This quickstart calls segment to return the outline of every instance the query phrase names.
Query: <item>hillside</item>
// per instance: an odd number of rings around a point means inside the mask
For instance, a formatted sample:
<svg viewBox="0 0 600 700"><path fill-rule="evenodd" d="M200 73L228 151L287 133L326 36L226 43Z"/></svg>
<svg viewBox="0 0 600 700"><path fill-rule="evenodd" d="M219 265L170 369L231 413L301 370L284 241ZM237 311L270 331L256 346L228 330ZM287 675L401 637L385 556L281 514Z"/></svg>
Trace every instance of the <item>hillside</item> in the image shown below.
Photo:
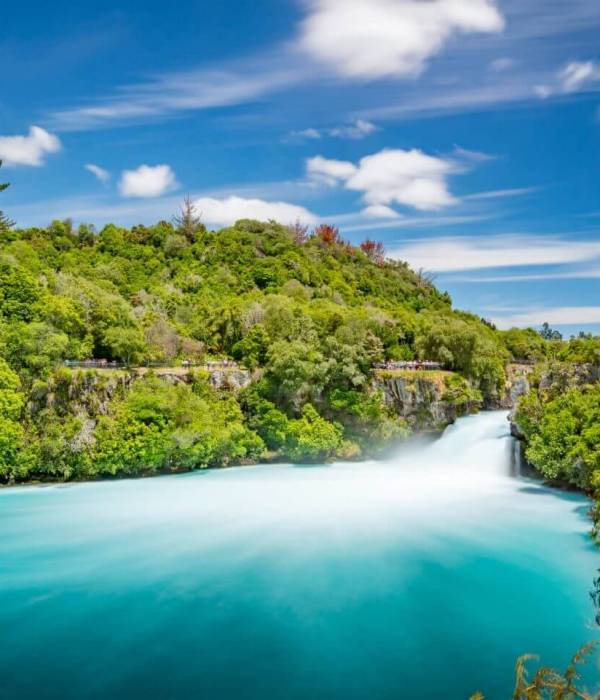
<svg viewBox="0 0 600 700"><path fill-rule="evenodd" d="M100 475L184 469L277 457L297 462L375 454L410 430L373 380L373 364L415 358L437 361L469 382L449 382L444 399L466 405L497 402L504 388L506 363L516 353L544 351L544 343L535 332L499 333L479 318L452 309L450 298L402 262L385 260L381 246L369 241L357 248L343 241L335 228L324 224L309 235L303 227L245 220L221 231L210 231L191 218L128 229L110 225L98 232L84 224L75 230L68 220L42 229L0 228L0 478L4 480L87 478ZM93 373L65 368L64 361L100 358L132 366L154 363L170 366L230 358L252 372L253 382L240 392L213 388L204 370L191 371L186 382L166 381L149 372L135 382L126 382L104 370Z"/></svg>

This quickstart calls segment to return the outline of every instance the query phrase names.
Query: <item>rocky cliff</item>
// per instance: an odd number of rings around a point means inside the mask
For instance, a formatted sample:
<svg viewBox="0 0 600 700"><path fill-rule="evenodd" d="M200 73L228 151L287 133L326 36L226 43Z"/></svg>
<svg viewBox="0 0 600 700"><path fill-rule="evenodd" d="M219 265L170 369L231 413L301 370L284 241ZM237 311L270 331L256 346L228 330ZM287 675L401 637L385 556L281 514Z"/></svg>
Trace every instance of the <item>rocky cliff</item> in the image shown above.
<svg viewBox="0 0 600 700"><path fill-rule="evenodd" d="M557 396L575 387L596 383L600 381L600 366L589 363L581 363L551 362L534 366L522 365L510 365L507 374L508 378L505 399L505 407L510 409L509 419L511 427L511 434L519 439L523 439L523 434L515 418L518 399L533 389L550 398Z"/></svg>
<svg viewBox="0 0 600 700"><path fill-rule="evenodd" d="M479 410L482 404L480 396L463 377L455 373L440 371L382 370L376 372L374 380L375 388L383 390L386 402L392 407L396 413L406 419L412 429L419 431L440 430L456 420L459 416Z"/></svg>

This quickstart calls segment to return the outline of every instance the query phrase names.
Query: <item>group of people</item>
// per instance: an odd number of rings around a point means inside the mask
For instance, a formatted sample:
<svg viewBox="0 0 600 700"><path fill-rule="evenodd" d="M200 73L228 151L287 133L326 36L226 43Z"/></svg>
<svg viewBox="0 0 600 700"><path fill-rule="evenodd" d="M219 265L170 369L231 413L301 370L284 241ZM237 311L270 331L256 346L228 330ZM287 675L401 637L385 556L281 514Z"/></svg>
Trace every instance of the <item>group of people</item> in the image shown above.
<svg viewBox="0 0 600 700"><path fill-rule="evenodd" d="M233 369L239 367L238 363L232 360L228 360L224 360L214 361L209 361L201 363L190 362L189 360L182 360L182 367L186 367L199 366L205 368L209 370L222 369L226 369L228 368Z"/></svg>
<svg viewBox="0 0 600 700"><path fill-rule="evenodd" d="M125 363L120 363L114 360L110 361L106 359L88 359L86 360L66 360L63 364L67 367L76 367L96 369L103 369L125 367ZM233 369L239 367L238 363L232 360L225 360L201 362L191 361L186 359L181 362L181 366L185 368L196 367L206 368L210 370L223 369ZM168 367L173 365L171 364L156 362L148 362L141 366L150 367Z"/></svg>
<svg viewBox="0 0 600 700"><path fill-rule="evenodd" d="M99 368L112 368L124 366L115 360L110 361L106 359L88 359L86 360L67 360L64 362L65 366L70 367Z"/></svg>
<svg viewBox="0 0 600 700"><path fill-rule="evenodd" d="M421 361L417 360L412 360L410 361L390 361L373 364L375 369L396 370L439 370L443 367L442 363L426 360Z"/></svg>

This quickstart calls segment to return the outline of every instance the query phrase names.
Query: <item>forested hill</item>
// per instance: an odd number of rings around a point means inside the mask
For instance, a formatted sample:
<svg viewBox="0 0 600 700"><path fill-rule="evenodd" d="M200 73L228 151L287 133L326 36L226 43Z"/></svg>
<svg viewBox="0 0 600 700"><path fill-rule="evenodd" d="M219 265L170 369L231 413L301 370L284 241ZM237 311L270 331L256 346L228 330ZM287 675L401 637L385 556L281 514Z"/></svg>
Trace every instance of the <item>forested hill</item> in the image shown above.
<svg viewBox="0 0 600 700"><path fill-rule="evenodd" d="M0 235L3 356L24 375L38 376L65 359L108 358L132 364L209 357L234 357L250 368L270 365L289 353L317 364L317 354L364 368L381 359L407 359L419 356L437 359L484 379L494 380L501 367L481 367L470 358L452 357L451 348L441 347L438 331L461 331L472 336L473 350L491 363L504 357L495 334L476 317L453 312L448 294L442 294L422 275L412 272L405 263L385 260L380 246L368 242L357 248L343 242L335 228L322 225L311 236L301 227L288 228L272 223L239 220L234 227L211 233L199 225L189 234L164 221L154 226L125 229L110 225L97 234L85 225L74 231L69 222L54 222L48 229L6 230Z"/></svg>
<svg viewBox="0 0 600 700"><path fill-rule="evenodd" d="M477 397L491 402L503 386L505 365L512 355L533 355L544 352L544 341L533 331L498 332L476 316L452 310L449 297L402 262L386 260L381 245L368 241L358 248L343 241L336 229L325 224L309 234L303 227L244 220L225 230L209 231L187 212L175 222L125 229L111 224L98 232L83 224L76 229L68 222L55 222L47 228L17 229L4 220L0 226L0 481L39 478L84 478L98 475L188 468L257 460L273 455L299 461L373 453L407 432L406 424L388 408L371 380L374 362L416 358L438 361L470 381L449 386L449 401ZM65 360L111 359L132 366L156 361L168 365L231 358L253 372L254 382L241 393L214 392L199 370L187 384L173 385L150 376L132 383L118 382L117 371L80 372L64 367Z"/></svg>

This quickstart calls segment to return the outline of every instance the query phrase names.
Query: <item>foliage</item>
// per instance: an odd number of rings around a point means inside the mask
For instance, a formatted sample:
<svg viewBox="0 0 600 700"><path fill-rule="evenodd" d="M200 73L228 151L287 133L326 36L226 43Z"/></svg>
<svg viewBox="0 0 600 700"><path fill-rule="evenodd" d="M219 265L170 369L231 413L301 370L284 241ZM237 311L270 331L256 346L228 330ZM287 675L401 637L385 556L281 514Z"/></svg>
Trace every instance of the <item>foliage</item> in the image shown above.
<svg viewBox="0 0 600 700"><path fill-rule="evenodd" d="M490 399L498 395L505 382L505 366L508 356L494 331L483 324L474 317L467 314L462 314L458 317L446 315L425 316L415 343L417 352L421 358L439 361L447 368L462 373L480 389L485 399Z"/></svg>
<svg viewBox="0 0 600 700"><path fill-rule="evenodd" d="M562 334L558 331L551 328L547 322L544 322L540 331L540 336L545 340L551 341L554 340L562 340Z"/></svg>
<svg viewBox="0 0 600 700"><path fill-rule="evenodd" d="M513 700L593 700L599 696L589 694L581 685L581 674L579 669L586 659L597 647L597 642L592 642L585 645L575 654L566 670L562 673L550 667L540 667L531 678L527 663L538 658L530 654L523 655L517 659L515 667L515 685L512 696ZM471 696L471 700L484 700L484 695L479 692Z"/></svg>
<svg viewBox="0 0 600 700"><path fill-rule="evenodd" d="M517 362L522 361L529 362L542 360L545 356L548 349L548 346L541 334L530 328L523 329L519 328L513 328L500 333L505 346L510 353L513 360Z"/></svg>
<svg viewBox="0 0 600 700"><path fill-rule="evenodd" d="M574 388L544 403L539 392L535 391L520 401L516 417L519 425L528 441L525 457L547 478L562 480L586 490L600 489L600 385L596 384L588 387Z"/></svg>
<svg viewBox="0 0 600 700"><path fill-rule="evenodd" d="M367 239L359 245L361 249L369 259L380 265L384 263L385 259L385 249L383 243L370 240L371 239Z"/></svg>
<svg viewBox="0 0 600 700"><path fill-rule="evenodd" d="M480 391L473 388L469 382L463 377L455 374L444 377L444 391L442 397L444 401L451 403L457 407L459 414L464 413L471 409L480 405L482 401L482 396Z"/></svg>
<svg viewBox="0 0 600 700"><path fill-rule="evenodd" d="M406 424L391 413L372 386L372 367L375 362L409 358L439 359L462 374L491 401L504 381L503 366L509 355L499 335L475 317L453 311L448 295L437 290L426 276L412 272L404 262L385 260L382 245L369 240L357 248L342 240L338 229L328 224L317 227L311 236L301 223L288 227L246 219L218 232L207 231L189 199L173 222L128 228L108 224L97 234L91 225L74 226L70 220L56 221L47 227L0 231L0 356L19 377L24 398L19 433L5 443L27 445L27 460L20 476L6 468L0 478L85 478L93 475L176 469L259 459L265 450L296 461L374 453L407 434ZM93 358L117 360L129 366L210 358L234 358L256 374L256 396L221 396L207 387L174 391L193 420L164 415L160 404L150 404L162 419L149 422L140 417L137 393L152 385L157 400L165 394L157 384L137 381L102 398L103 412L97 412L83 396L103 393L92 381L79 399L78 379L69 385L56 379L65 360ZM447 400L467 402L466 387L449 387ZM40 391L48 405L34 410ZM11 422L5 433L18 429Z"/></svg>
<svg viewBox="0 0 600 700"><path fill-rule="evenodd" d="M330 422L322 418L311 404L307 403L303 406L301 418L290 421L288 443L286 449L286 453L292 460L299 461L316 462L325 460L335 455L342 444L343 429L339 424Z"/></svg>

